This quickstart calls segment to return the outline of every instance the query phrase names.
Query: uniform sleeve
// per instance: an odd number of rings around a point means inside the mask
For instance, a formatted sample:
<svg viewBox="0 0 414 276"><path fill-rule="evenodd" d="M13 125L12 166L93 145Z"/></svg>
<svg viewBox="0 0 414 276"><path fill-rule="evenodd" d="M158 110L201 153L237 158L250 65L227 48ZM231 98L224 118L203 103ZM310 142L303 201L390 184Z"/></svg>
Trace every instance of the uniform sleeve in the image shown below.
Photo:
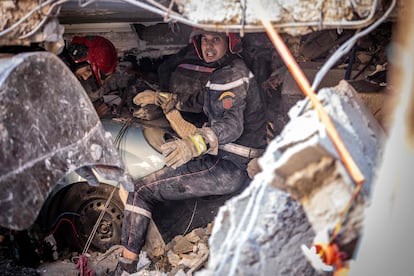
<svg viewBox="0 0 414 276"><path fill-rule="evenodd" d="M246 107L246 100L250 76L248 71L238 69L233 66L227 66L213 73L212 77L206 86L208 89L207 101L205 101L205 107L207 115L209 118L210 126L217 135L219 144L224 144L235 141L240 137L243 132L244 119L243 115Z"/></svg>

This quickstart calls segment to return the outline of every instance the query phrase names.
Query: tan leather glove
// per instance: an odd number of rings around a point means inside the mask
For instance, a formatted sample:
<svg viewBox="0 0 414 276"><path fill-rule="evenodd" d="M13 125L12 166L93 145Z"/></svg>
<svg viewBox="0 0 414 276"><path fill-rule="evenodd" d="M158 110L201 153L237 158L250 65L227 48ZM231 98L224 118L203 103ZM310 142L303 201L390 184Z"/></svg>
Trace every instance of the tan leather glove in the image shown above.
<svg viewBox="0 0 414 276"><path fill-rule="evenodd" d="M109 110L109 108L107 104L105 102L101 101L95 101L93 104L97 113L99 117L100 118L101 118L107 114L108 114Z"/></svg>
<svg viewBox="0 0 414 276"><path fill-rule="evenodd" d="M151 90L144 90L136 95L133 99L133 103L139 106L145 106L149 104L156 104L156 92Z"/></svg>
<svg viewBox="0 0 414 276"><path fill-rule="evenodd" d="M161 150L166 162L166 165L171 167L175 169L180 166L185 164L193 158L201 155L207 151L207 146L203 138L200 134L196 133L187 137L170 142L161 145Z"/></svg>
<svg viewBox="0 0 414 276"><path fill-rule="evenodd" d="M142 107L141 107L136 110L133 112L133 116L139 119L151 121L152 120L158 119L162 117L163 115L163 111L158 107L154 105L150 105Z"/></svg>
<svg viewBox="0 0 414 276"><path fill-rule="evenodd" d="M149 104L153 104L161 107L164 111L169 111L174 107L176 100L176 96L168 92L158 92L150 90L144 90L136 95L133 99L134 104L138 105L139 106L145 106Z"/></svg>

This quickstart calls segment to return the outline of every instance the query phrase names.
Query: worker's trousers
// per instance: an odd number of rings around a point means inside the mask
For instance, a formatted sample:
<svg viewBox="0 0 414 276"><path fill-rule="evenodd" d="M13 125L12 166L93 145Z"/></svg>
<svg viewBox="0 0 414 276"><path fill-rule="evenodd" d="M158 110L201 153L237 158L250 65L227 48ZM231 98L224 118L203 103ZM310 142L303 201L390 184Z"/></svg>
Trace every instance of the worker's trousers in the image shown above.
<svg viewBox="0 0 414 276"><path fill-rule="evenodd" d="M148 226L150 221L151 213L156 203L165 201L178 200L215 195L223 195L232 193L238 191L249 179L246 171L235 165L232 161L220 158L218 156L206 155L199 159L193 160L175 170L169 167L165 167L141 179L136 182L134 192L129 193L126 206L124 213L121 242L123 246L130 251L139 254L144 244Z"/></svg>

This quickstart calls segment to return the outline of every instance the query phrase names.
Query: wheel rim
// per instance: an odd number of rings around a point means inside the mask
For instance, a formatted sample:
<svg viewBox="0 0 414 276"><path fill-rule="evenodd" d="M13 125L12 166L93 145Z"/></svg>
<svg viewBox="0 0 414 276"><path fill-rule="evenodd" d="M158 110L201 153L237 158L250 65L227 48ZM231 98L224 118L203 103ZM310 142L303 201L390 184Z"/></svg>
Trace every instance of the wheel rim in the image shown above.
<svg viewBox="0 0 414 276"><path fill-rule="evenodd" d="M123 214L120 208L115 204L111 202L105 210L102 218L99 223L91 243L91 247L100 251L109 249L112 245L119 244L120 240ZM85 244L95 226L102 211L105 207L106 199L98 198L96 199L90 199L81 206L79 210L80 217L78 221L77 229L79 229L79 234L83 244Z"/></svg>

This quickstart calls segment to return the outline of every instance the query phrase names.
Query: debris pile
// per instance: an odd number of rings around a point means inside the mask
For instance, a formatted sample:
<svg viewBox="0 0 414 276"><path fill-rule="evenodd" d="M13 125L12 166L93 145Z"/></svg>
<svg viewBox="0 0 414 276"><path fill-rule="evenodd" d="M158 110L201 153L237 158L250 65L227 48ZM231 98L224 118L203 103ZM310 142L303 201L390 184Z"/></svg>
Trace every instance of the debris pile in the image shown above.
<svg viewBox="0 0 414 276"><path fill-rule="evenodd" d="M166 244L163 251L158 250L152 251L146 246L140 254L140 261L138 264L138 272L132 275L138 276L142 275L149 276L159 276L164 275L168 276L193 275L194 272L200 270L205 264L209 258L208 240L211 234L212 225L210 224L204 228L196 228L186 235L176 235L170 242ZM122 253L122 246L116 244L104 253L94 252L86 255L87 259L87 267L94 271L95 275L106 275L115 269L117 262L117 257ZM63 268L65 272L64 276L77 275L78 270L75 265L81 257L76 253L72 256L63 261L59 261L51 263L45 263L38 268L40 275L61 275Z"/></svg>
<svg viewBox="0 0 414 276"><path fill-rule="evenodd" d="M179 235L175 237L172 241L167 244L165 249L166 253L153 265L158 270L168 272L168 275L192 275L192 273L198 270L205 264L208 259L209 254L208 241L211 231L211 225L205 228L197 228L185 236Z"/></svg>
<svg viewBox="0 0 414 276"><path fill-rule="evenodd" d="M355 187L316 113L307 100L299 101L289 112L290 120L280 135L269 144L264 155L258 161L263 171L256 175L249 187L241 194L228 201L220 210L214 222L214 227L210 241L210 258L206 269L199 275L270 275L316 275L320 272L308 262L301 250L301 244L308 245L321 243L314 237L320 237L334 229L340 220L342 222L340 235L333 240L347 261L352 257L362 227L363 211L369 203L369 196L376 173L376 167L381 150L384 135L382 129L352 87L342 80L338 86L320 90L318 97L331 117L340 136L364 175L366 180L356 200L352 200L351 210L344 219L343 211L352 198Z"/></svg>

